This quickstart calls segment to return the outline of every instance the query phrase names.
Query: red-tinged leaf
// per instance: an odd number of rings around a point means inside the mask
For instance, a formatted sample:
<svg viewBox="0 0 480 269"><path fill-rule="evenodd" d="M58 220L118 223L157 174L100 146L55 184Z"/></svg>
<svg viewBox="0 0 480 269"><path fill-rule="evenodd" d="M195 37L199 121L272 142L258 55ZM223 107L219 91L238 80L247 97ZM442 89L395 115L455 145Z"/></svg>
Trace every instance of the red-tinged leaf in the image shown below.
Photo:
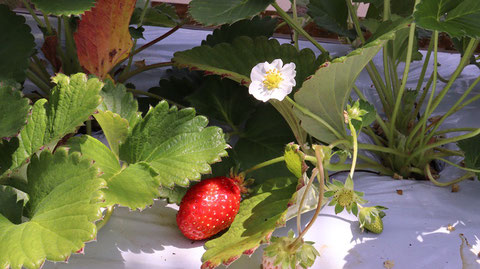
<svg viewBox="0 0 480 269"><path fill-rule="evenodd" d="M122 1L112 0L99 0L94 8L83 15L78 27L78 31L75 33L74 37L77 48L78 56L80 63L87 72L102 78L118 63L122 60L127 57L133 45L132 39L128 29L130 18L135 7L135 0L126 0Z"/></svg>
<svg viewBox="0 0 480 269"><path fill-rule="evenodd" d="M46 59L50 62L54 69L55 73L59 72L61 68L62 64L61 60L57 57L57 52L58 38L56 34L54 35L46 36L44 42L44 43L41 48L41 50L43 53Z"/></svg>

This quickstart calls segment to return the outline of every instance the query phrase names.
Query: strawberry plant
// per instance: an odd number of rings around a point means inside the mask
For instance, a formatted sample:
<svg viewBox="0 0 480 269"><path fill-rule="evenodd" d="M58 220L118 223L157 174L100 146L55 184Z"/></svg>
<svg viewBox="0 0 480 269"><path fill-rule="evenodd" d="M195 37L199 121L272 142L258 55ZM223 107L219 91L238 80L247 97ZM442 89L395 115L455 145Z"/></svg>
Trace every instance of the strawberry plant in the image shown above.
<svg viewBox="0 0 480 269"><path fill-rule="evenodd" d="M476 78L448 110L439 114L438 108L467 65L478 65L475 50L479 43L478 20L480 13L479 1L463 0L445 5L433 0L397 1L372 1L366 20L358 20L355 1L295 0L287 13L274 0L192 0L188 12L196 22L208 26L219 26L195 48L175 52L172 60L146 64L138 55L177 31L189 18L180 19L173 6L162 4L152 7L150 1L78 0L21 0L41 32L42 39L35 38L24 17L12 10L16 2L0 0L0 35L4 41L0 50L0 248L0 268L40 268L45 261L66 261L73 254L88 246L118 207L140 210L153 205L157 198L179 205L177 224L184 236L193 240L206 240L201 268L212 268L230 264L243 255L251 255L261 244L267 244L263 254L263 268L309 268L319 256L313 242L303 240L324 207L332 206L336 215L343 211L356 216L360 229L381 234L386 207L367 205L367 196L354 189L355 171L362 170L391 176L427 179L436 185L445 186L479 175L479 128L441 128L446 119L479 98L472 93L480 79ZM439 75L438 42L442 32L450 36L461 55L460 64L447 80ZM303 28L310 21L338 35L353 48L348 54L334 56ZM135 75L157 68L169 68L157 87L135 90ZM465 174L448 182L439 182L436 178L438 162L444 162L464 170ZM166 33L140 46L146 26L171 27ZM282 44L272 37L277 27L286 24L292 29L291 44ZM424 63L413 88L408 82L411 62L423 59ZM356 79L365 69L378 96L374 98ZM290 220L298 224L285 238L271 235ZM431 37L425 56L419 52L418 34L428 32ZM260 15L271 4L279 16L274 18ZM314 49L300 49L299 36L310 41ZM305 227L301 226L302 213L315 211ZM380 69L372 59L381 52L383 63ZM346 172L345 180L333 179L333 172ZM451 162L450 156L464 157L464 165ZM443 147L456 142L459 149ZM99 141L97 133L102 133L107 141ZM33 90L27 88L28 82L36 86Z"/></svg>

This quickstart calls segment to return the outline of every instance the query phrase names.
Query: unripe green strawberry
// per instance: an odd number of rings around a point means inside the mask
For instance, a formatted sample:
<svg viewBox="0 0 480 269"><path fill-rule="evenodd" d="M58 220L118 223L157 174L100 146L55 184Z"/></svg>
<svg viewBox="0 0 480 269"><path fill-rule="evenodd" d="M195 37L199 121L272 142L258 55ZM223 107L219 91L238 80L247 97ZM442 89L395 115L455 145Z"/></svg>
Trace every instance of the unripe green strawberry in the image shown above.
<svg viewBox="0 0 480 269"><path fill-rule="evenodd" d="M218 177L203 180L189 189L183 198L177 216L177 224L182 233L188 238L194 240L200 240L208 238L214 235L230 226L239 210L241 195L241 180L224 177Z"/></svg>
<svg viewBox="0 0 480 269"><path fill-rule="evenodd" d="M378 234L382 233L383 229L383 222L381 217L377 216L372 218L371 222L368 222L363 225L363 227L371 232Z"/></svg>

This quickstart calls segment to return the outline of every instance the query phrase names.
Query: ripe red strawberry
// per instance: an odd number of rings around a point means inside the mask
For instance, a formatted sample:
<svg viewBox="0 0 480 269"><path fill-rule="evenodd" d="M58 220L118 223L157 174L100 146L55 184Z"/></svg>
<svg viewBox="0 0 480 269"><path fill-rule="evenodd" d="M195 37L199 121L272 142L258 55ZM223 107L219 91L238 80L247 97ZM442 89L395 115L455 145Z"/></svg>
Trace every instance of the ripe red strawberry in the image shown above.
<svg viewBox="0 0 480 269"><path fill-rule="evenodd" d="M182 233L189 239L200 240L208 238L214 235L230 226L239 210L241 195L241 180L224 177L217 177L203 180L189 189L183 198L177 216L177 224Z"/></svg>

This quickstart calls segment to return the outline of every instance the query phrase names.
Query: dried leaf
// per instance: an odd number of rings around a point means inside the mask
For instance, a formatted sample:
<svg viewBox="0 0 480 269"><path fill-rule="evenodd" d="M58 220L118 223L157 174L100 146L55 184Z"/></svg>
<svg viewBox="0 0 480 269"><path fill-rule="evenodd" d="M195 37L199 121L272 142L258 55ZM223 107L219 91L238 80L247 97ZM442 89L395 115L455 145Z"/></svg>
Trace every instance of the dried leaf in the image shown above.
<svg viewBox="0 0 480 269"><path fill-rule="evenodd" d="M395 191L397 192L396 193L399 195L403 195L403 190L399 189Z"/></svg>
<svg viewBox="0 0 480 269"><path fill-rule="evenodd" d="M83 68L90 73L102 78L119 62L128 56L133 44L129 30L129 21L135 7L135 0L116 1L114 0L99 0L96 5L92 10L85 13L79 23L78 30L75 34L74 38L76 43L79 61Z"/></svg>
<svg viewBox="0 0 480 269"><path fill-rule="evenodd" d="M447 229L450 233L451 232L455 231L455 227L453 225L449 224L447 225Z"/></svg>
<svg viewBox="0 0 480 269"><path fill-rule="evenodd" d="M55 73L59 72L61 68L62 64L61 60L57 57L57 52L58 38L56 34L54 35L46 36L44 42L43 46L42 44L41 50L43 53L46 59L50 62L54 69Z"/></svg>
<svg viewBox="0 0 480 269"><path fill-rule="evenodd" d="M453 184L451 188L451 192L458 192L460 188L461 187L457 184Z"/></svg>

